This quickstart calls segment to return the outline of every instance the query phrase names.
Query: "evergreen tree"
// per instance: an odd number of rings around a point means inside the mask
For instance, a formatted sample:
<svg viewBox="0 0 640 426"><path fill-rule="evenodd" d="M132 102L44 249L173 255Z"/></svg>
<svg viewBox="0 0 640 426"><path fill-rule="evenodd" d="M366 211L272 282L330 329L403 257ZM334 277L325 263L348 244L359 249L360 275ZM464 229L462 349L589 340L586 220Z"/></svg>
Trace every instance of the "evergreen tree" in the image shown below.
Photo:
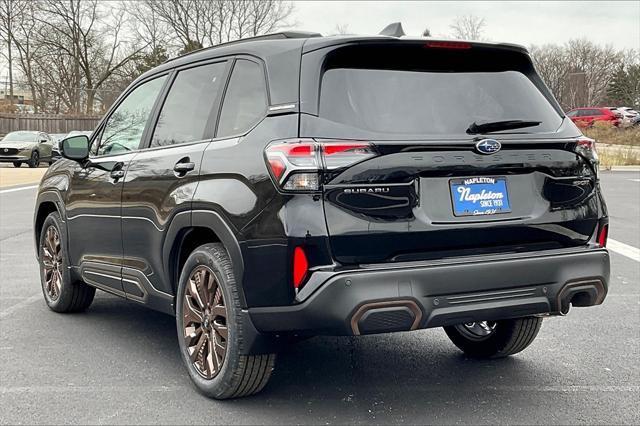
<svg viewBox="0 0 640 426"><path fill-rule="evenodd" d="M626 67L620 67L613 77L607 89L607 93L608 103L612 106L626 106L640 108L640 63Z"/></svg>

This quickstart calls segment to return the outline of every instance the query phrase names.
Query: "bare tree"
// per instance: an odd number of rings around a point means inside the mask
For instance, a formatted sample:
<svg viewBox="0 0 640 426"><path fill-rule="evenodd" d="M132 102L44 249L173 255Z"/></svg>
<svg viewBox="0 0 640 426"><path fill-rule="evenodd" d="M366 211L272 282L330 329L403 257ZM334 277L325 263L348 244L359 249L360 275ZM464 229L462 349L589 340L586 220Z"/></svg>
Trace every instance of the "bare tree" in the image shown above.
<svg viewBox="0 0 640 426"><path fill-rule="evenodd" d="M333 33L330 35L342 35L351 34L351 32L349 29L349 25L347 24L336 24L334 28Z"/></svg>
<svg viewBox="0 0 640 426"><path fill-rule="evenodd" d="M467 40L481 40L483 35L486 24L485 19L472 15L457 16L450 26L453 38Z"/></svg>
<svg viewBox="0 0 640 426"><path fill-rule="evenodd" d="M616 51L612 46L599 46L587 40L571 40L562 46L554 45L532 46L530 50L536 68L554 95L565 109L569 109L574 107L599 105L606 101L607 95L607 88L616 73L628 58L634 58L633 52Z"/></svg>
<svg viewBox="0 0 640 426"><path fill-rule="evenodd" d="M34 102L35 111L38 112L38 107L35 81L34 76L34 68L36 65L36 61L41 49L37 42L37 23L34 18L36 9L34 3L27 3L21 9L21 19L15 23L12 33L12 38L13 44L18 54L18 68L21 72L26 84L29 88Z"/></svg>
<svg viewBox="0 0 640 426"><path fill-rule="evenodd" d="M46 0L42 5L43 14L39 19L40 24L54 36L43 40L50 48L73 58L73 73L78 84L75 96L71 104L74 111L79 113L82 93L86 97L85 108L87 113L93 112L96 91L118 70L138 55L142 48L126 48L126 44L121 38L124 16L124 10L112 9L108 12L95 0Z"/></svg>
<svg viewBox="0 0 640 426"><path fill-rule="evenodd" d="M29 3L24 0L0 0L0 39L7 47L6 53L3 50L2 54L7 60L8 64L10 104L13 105L14 101L13 61L13 47L15 26L20 24L23 12Z"/></svg>
<svg viewBox="0 0 640 426"><path fill-rule="evenodd" d="M280 0L247 0L243 1L225 0L165 0L161 1L145 0L135 7L136 11L133 15L133 19L140 24L139 27L148 33L142 38L152 39L151 32L156 27L149 22L153 20L169 30L164 33L173 35L167 41L174 45L178 45L183 52L189 51L199 47L205 47L245 37L254 36L271 32L286 24L286 19L291 15L293 8L291 3Z"/></svg>

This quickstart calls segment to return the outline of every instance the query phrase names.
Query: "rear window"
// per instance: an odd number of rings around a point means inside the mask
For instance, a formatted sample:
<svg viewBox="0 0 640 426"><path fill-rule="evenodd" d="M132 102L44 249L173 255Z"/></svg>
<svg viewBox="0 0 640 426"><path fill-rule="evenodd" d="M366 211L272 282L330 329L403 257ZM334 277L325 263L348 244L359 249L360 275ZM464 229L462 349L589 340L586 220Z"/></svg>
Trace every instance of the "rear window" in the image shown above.
<svg viewBox="0 0 640 426"><path fill-rule="evenodd" d="M562 118L527 76L516 70L492 71L431 71L386 69L335 68L326 71L322 78L319 114L322 118L372 132L395 134L464 134L471 123L514 120L541 121L538 126L502 132L507 133L534 133L555 131L561 124Z"/></svg>

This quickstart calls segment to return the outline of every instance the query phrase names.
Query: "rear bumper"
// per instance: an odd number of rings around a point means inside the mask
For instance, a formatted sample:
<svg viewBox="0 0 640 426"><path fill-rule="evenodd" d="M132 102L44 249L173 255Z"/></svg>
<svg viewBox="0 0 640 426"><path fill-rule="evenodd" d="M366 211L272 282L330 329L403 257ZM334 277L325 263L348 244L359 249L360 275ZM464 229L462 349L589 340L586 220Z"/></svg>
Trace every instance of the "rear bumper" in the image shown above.
<svg viewBox="0 0 640 426"><path fill-rule="evenodd" d="M547 314L565 314L571 306L590 306L600 304L606 296L610 272L609 257L607 249L586 248L550 251L535 253L463 258L450 262L373 265L345 271L315 273L324 277L321 284L309 283L299 295L301 303L289 306L249 308L248 313L258 333L283 333L349 335L376 333L436 327L475 321L492 320Z"/></svg>

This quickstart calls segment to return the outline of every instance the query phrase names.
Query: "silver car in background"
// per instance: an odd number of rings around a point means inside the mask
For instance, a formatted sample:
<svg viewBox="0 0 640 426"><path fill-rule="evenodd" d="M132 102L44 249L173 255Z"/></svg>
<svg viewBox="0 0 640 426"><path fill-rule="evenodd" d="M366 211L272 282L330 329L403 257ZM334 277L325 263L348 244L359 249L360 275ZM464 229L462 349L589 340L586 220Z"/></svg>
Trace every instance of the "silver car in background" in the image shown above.
<svg viewBox="0 0 640 426"><path fill-rule="evenodd" d="M36 131L15 131L7 134L0 142L0 162L11 162L15 167L19 167L25 162L29 167L34 168L39 166L40 162L46 162L50 164L53 162L52 158L53 140L47 133Z"/></svg>

